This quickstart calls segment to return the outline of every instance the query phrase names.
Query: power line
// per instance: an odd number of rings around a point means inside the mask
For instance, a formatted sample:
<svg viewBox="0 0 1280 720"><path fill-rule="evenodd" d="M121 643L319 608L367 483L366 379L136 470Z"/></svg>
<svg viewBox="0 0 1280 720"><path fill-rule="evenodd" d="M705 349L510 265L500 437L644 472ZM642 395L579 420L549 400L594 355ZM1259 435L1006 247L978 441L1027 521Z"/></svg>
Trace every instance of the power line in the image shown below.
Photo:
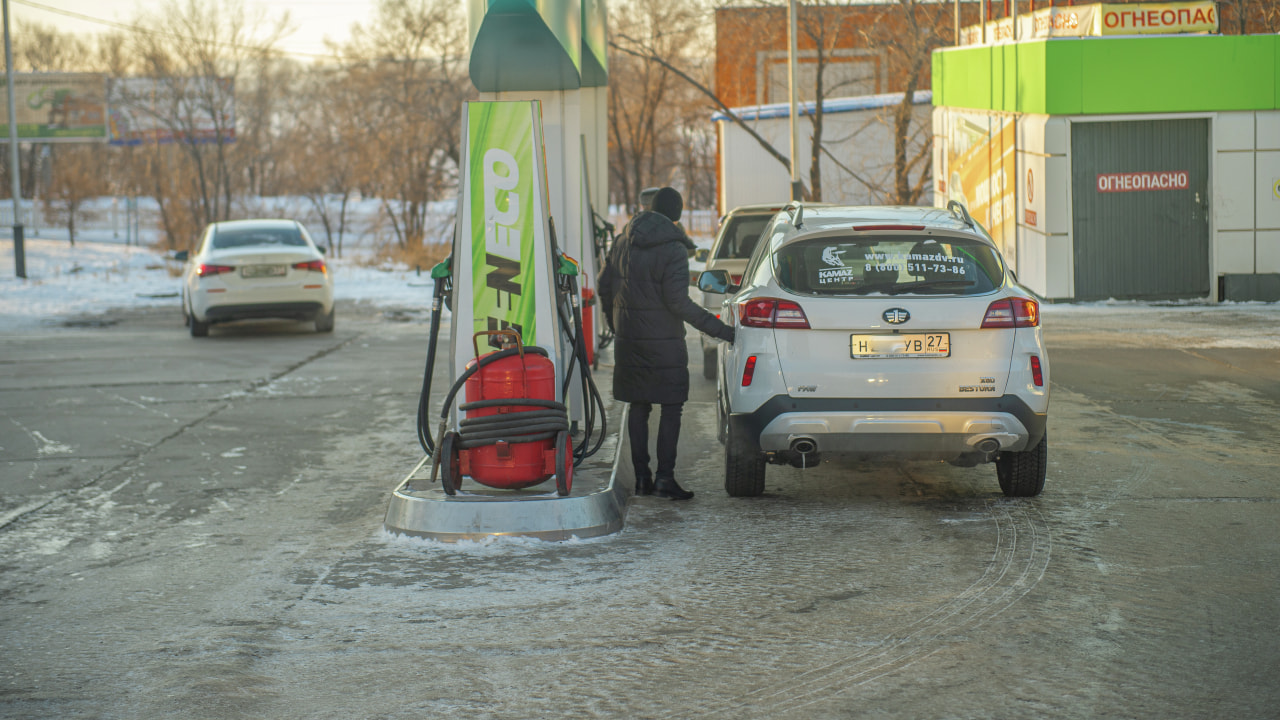
<svg viewBox="0 0 1280 720"><path fill-rule="evenodd" d="M154 30L135 25L108 20L49 6L29 0L13 0L14 3L40 10L110 27L130 31L188 41L205 42L205 40L170 32ZM284 55L327 60L334 59L333 56L295 51L274 50ZM232 43L214 42L215 46L230 49L261 51L261 47L246 46Z"/></svg>

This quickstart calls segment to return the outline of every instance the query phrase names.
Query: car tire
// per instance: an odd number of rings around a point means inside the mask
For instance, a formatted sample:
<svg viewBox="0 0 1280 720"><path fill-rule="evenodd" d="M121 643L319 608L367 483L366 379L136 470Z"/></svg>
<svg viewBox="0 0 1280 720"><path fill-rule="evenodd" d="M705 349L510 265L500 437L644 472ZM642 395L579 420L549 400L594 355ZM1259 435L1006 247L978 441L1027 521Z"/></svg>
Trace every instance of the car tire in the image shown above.
<svg viewBox="0 0 1280 720"><path fill-rule="evenodd" d="M1004 495L1011 497L1032 497L1038 495L1044 487L1047 465L1047 432L1037 446L1029 450L1020 452L1001 452L996 461L997 473L999 484Z"/></svg>
<svg viewBox="0 0 1280 720"><path fill-rule="evenodd" d="M710 349L703 348L703 375L705 379L714 380L717 375L717 351L714 347Z"/></svg>
<svg viewBox="0 0 1280 720"><path fill-rule="evenodd" d="M764 454L755 448L751 442L742 436L741 432L729 424L725 446L725 490L730 497L757 497L763 494L766 465Z"/></svg>
<svg viewBox="0 0 1280 720"><path fill-rule="evenodd" d="M209 333L209 323L200 321L192 314L190 317L189 325L190 335L193 337L206 337Z"/></svg>
<svg viewBox="0 0 1280 720"><path fill-rule="evenodd" d="M335 327L335 318L336 308L332 308L327 315L318 316L315 321L315 328L317 332L324 333L332 332Z"/></svg>

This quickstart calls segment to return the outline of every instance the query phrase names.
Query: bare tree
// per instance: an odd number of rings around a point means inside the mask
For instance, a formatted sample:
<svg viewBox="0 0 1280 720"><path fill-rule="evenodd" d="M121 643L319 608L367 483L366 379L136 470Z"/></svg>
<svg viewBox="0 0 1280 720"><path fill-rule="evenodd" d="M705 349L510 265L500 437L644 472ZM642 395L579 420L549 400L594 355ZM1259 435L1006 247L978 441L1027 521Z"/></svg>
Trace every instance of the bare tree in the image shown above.
<svg viewBox="0 0 1280 720"><path fill-rule="evenodd" d="M104 194L108 188L107 176L103 171L107 163L107 148L100 143L63 143L51 148L52 171L50 175L51 181L45 199L46 211L62 218L69 232L70 245L74 245L76 237L76 218L83 202L87 199Z"/></svg>
<svg viewBox="0 0 1280 720"><path fill-rule="evenodd" d="M356 25L343 53L349 64L339 81L349 86L343 91L355 94L365 126L359 133L344 134L344 142L353 142L371 161L365 184L383 199L383 207L401 249L410 252L422 247L426 232L427 205L454 188L457 177L461 104L474 92L468 79L465 22L461 6L452 0L380 0L374 18L368 25Z"/></svg>
<svg viewBox="0 0 1280 720"><path fill-rule="evenodd" d="M236 139L234 94L237 83L254 87L254 79L267 83L266 72L276 54L275 45L289 30L288 14L269 22L262 12L247 14L239 0L223 4L212 0L189 0L167 3L159 14L139 17L129 37L130 51L136 56L138 69L155 83L148 92L130 91L124 84L114 96L166 129L181 154L157 152L155 158L170 166L165 171L181 177L189 184L161 195L162 179L152 183L164 213L170 248L187 244L178 238L193 238L201 225L230 218L233 197L244 177L234 165L232 145ZM178 173L173 165L180 161L185 165Z"/></svg>
<svg viewBox="0 0 1280 720"><path fill-rule="evenodd" d="M622 54L658 66L686 83L712 102L715 107L751 137L757 141L762 148L789 170L790 162L788 156L776 148L738 115L709 87L709 83L699 79L680 66L688 59L668 56L661 49L641 38L637 38L617 31L609 43L610 47ZM611 59L611 86L626 92L627 85L618 72L618 59ZM624 187L624 201L630 205L635 194L630 187ZM636 192L644 186L640 185L634 188Z"/></svg>
<svg viewBox="0 0 1280 720"><path fill-rule="evenodd" d="M927 121L917 122L914 106L914 94L924 83L930 67L932 51L949 43L951 39L951 9L944 5L913 0L896 0L896 4L886 6L886 12L864 32L870 47L889 48L889 72L903 80L903 95L893 114L893 134L894 142L893 181L890 191L884 194L886 201L898 204L917 204L925 191L930 187L931 173L932 134Z"/></svg>

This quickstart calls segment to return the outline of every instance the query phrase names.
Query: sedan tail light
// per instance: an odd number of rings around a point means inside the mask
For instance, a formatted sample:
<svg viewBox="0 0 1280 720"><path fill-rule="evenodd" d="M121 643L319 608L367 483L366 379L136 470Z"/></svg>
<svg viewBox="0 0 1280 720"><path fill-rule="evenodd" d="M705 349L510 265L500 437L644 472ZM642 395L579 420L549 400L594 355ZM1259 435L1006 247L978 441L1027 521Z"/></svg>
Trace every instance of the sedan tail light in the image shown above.
<svg viewBox="0 0 1280 720"><path fill-rule="evenodd" d="M792 301L769 298L754 298L739 305L739 321L743 326L765 328L794 329L811 329L805 313L799 304Z"/></svg>
<svg viewBox="0 0 1280 720"><path fill-rule="evenodd" d="M201 277L214 276L219 274L233 272L236 267L230 266L210 264L200 264L196 270L196 274Z"/></svg>
<svg viewBox="0 0 1280 720"><path fill-rule="evenodd" d="M318 259L312 261L296 263L292 265L293 268L299 270L307 270L325 273L327 272L325 264L323 260Z"/></svg>
<svg viewBox="0 0 1280 720"><path fill-rule="evenodd" d="M985 329L992 328L1004 328L1037 327L1039 323L1038 302L1032 299L1026 298L1011 298L992 302L987 309L981 327Z"/></svg>

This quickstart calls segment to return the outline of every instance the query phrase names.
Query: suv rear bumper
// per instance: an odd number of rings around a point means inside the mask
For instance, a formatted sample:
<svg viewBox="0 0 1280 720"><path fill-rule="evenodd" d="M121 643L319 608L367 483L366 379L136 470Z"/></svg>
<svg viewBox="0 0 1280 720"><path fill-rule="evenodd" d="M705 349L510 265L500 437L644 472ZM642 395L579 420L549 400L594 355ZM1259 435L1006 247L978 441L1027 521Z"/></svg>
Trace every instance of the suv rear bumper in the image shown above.
<svg viewBox="0 0 1280 720"><path fill-rule="evenodd" d="M752 413L732 413L727 418L735 434L756 444L758 450L776 452L790 449L793 442L803 438L814 440L818 452L933 454L945 455L978 452L977 445L988 438L996 440L1002 451L1021 451L1035 446L1044 435L1048 414L1034 412L1021 398L1011 395L995 398L924 399L859 399L795 398L781 394L772 398Z"/></svg>

